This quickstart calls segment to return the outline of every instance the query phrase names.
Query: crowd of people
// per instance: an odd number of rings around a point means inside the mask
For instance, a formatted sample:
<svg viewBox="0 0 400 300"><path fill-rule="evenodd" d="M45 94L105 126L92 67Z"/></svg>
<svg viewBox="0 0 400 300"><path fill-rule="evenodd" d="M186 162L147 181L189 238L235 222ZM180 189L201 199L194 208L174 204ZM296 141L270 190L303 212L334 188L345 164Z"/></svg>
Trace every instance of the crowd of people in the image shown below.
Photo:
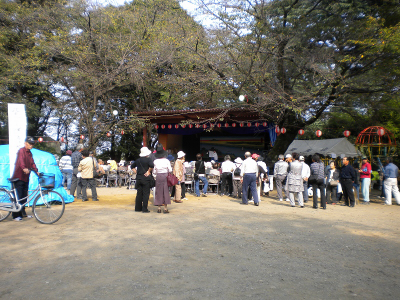
<svg viewBox="0 0 400 300"><path fill-rule="evenodd" d="M182 203L186 198L186 183L194 183L193 193L198 197L207 197L209 190L217 191L222 196L238 197L243 205L253 204L258 207L262 196L268 196L272 186L272 178L275 178L278 200L283 201L283 194L292 207L296 207L296 199L299 207L303 208L312 194L312 209L326 209L328 204L335 205L343 199L343 206L354 207L360 186L364 204L370 204L369 194L371 182L371 166L366 157L362 157L362 163L360 167L351 164L347 157L342 158L341 168L338 168L335 160L331 160L326 167L318 154L312 155L310 166L305 162L305 158L296 153L280 155L271 173L262 156L255 153L246 152L243 158L237 157L232 161L230 156L226 155L222 164L215 160L205 161L200 153L196 155L196 161L190 162L185 161L186 155L182 150L172 155L159 143L154 151L142 146L138 159L129 163L122 161L118 164L113 160L108 160L106 165L101 159L97 160L80 143L74 152L68 150L65 156L61 158L59 165L71 195L83 201L88 201L86 189L92 189L92 200L97 201L96 183L95 176L103 176L107 173L108 178L114 178L115 186L121 186L122 181L134 173L136 177L135 188L137 192L135 203L135 211L149 213L148 202L152 189L154 194L154 205L158 207L157 213L169 213L168 206L171 202ZM388 157L387 165L384 169L384 184L382 189L386 198L385 205L391 205L392 194L400 206L400 195L397 185L398 169ZM177 178L177 184L169 187L167 177L170 172ZM353 193L354 188L357 193Z"/></svg>

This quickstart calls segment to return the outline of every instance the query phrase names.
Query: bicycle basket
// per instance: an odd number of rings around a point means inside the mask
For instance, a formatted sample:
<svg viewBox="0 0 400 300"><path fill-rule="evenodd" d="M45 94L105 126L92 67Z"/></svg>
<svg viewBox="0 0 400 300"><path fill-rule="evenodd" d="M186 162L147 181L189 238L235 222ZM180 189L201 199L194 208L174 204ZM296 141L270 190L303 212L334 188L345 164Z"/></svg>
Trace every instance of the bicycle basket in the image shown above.
<svg viewBox="0 0 400 300"><path fill-rule="evenodd" d="M51 189L55 187L55 175L53 174L43 174L39 179L39 183L43 189L44 188Z"/></svg>

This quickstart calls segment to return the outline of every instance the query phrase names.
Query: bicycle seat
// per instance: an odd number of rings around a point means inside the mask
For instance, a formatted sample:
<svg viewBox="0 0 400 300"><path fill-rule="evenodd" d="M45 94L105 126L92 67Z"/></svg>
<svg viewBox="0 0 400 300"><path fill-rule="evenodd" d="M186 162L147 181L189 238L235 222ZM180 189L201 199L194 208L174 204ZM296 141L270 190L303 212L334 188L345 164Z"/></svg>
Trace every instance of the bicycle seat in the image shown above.
<svg viewBox="0 0 400 300"><path fill-rule="evenodd" d="M20 180L19 178L8 178L7 180L12 183L13 183Z"/></svg>

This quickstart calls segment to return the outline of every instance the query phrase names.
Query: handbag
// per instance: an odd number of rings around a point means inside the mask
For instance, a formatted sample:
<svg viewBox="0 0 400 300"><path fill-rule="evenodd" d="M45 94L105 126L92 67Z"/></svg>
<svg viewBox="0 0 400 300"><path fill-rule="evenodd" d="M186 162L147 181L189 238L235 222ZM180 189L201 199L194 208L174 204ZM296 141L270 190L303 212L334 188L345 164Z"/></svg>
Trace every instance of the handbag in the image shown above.
<svg viewBox="0 0 400 300"><path fill-rule="evenodd" d="M155 187L155 183L156 184L154 176L150 174L149 176L150 178L150 188L151 188Z"/></svg>
<svg viewBox="0 0 400 300"><path fill-rule="evenodd" d="M171 187L178 184L179 182L178 178L172 173L168 173L167 178L167 184L170 188Z"/></svg>
<svg viewBox="0 0 400 300"><path fill-rule="evenodd" d="M328 182L330 183L329 184L332 186L338 186L339 182L338 180L332 180Z"/></svg>

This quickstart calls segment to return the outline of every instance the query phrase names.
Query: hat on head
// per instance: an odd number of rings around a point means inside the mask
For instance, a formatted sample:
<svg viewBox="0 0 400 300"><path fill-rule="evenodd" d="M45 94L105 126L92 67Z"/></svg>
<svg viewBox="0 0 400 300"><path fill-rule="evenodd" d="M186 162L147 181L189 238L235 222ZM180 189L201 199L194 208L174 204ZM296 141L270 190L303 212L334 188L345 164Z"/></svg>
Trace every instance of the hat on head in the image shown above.
<svg viewBox="0 0 400 300"><path fill-rule="evenodd" d="M32 137L28 136L27 138L26 136L25 142L30 143L28 144L34 145L35 143L35 141Z"/></svg>
<svg viewBox="0 0 400 300"><path fill-rule="evenodd" d="M158 158L165 158L169 155L168 154L166 150L165 151L162 144L158 144L156 147L156 152L155 157Z"/></svg>
<svg viewBox="0 0 400 300"><path fill-rule="evenodd" d="M362 160L367 160L368 159L365 155L364 157L363 155Z"/></svg>
<svg viewBox="0 0 400 300"><path fill-rule="evenodd" d="M292 155L290 154L286 154L285 158L292 158Z"/></svg>
<svg viewBox="0 0 400 300"><path fill-rule="evenodd" d="M241 163L244 161L239 157L238 157L233 161L236 163Z"/></svg>
<svg viewBox="0 0 400 300"><path fill-rule="evenodd" d="M186 155L183 151L179 151L177 154L177 158L179 159L185 156Z"/></svg>
<svg viewBox="0 0 400 300"><path fill-rule="evenodd" d="M150 155L151 153L151 152L147 147L143 147L140 149L140 153L139 156L141 157L145 157Z"/></svg>
<svg viewBox="0 0 400 300"><path fill-rule="evenodd" d="M252 159L256 159L255 160L261 155L256 154L258 153L254 153L251 155Z"/></svg>
<svg viewBox="0 0 400 300"><path fill-rule="evenodd" d="M72 155L72 151L71 150L67 150L66 153L68 155Z"/></svg>
<svg viewBox="0 0 400 300"><path fill-rule="evenodd" d="M299 159L299 161L304 161L305 160L304 156L300 156Z"/></svg>

